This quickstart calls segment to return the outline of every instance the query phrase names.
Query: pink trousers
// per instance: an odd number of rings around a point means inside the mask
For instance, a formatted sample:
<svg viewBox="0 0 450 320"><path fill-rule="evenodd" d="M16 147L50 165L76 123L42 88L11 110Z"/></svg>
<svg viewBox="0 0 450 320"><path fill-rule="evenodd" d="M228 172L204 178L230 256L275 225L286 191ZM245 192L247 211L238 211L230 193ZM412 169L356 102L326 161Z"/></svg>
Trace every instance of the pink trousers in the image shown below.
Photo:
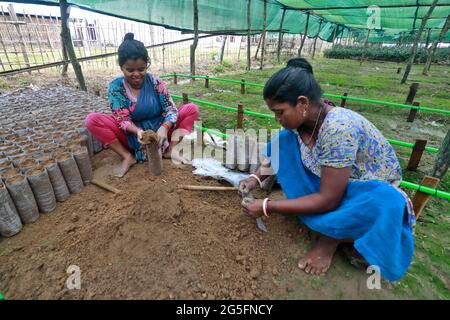
<svg viewBox="0 0 450 320"><path fill-rule="evenodd" d="M119 140L124 147L130 150L125 133L119 127L113 115L100 113L90 113L85 120L86 127L95 138L103 145L107 145L111 143L115 140ZM198 118L199 109L194 103L189 103L179 107L178 110L179 111L177 125L169 131L168 137L169 141L174 130L179 129L183 129L191 133L194 123Z"/></svg>

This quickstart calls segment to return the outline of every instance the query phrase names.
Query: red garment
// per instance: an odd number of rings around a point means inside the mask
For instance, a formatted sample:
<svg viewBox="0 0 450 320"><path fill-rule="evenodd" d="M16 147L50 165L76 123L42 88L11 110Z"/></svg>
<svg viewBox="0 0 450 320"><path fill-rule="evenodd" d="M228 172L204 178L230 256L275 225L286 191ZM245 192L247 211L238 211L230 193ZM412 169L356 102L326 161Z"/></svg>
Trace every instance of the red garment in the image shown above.
<svg viewBox="0 0 450 320"><path fill-rule="evenodd" d="M124 147L130 150L125 133L119 126L119 124L116 119L112 114L91 113L86 117L85 124L87 128L93 136L95 138L103 145L107 145L118 139ZM199 109L194 103L189 103L178 107L178 120L176 126L169 131L168 135L169 141L174 130L179 129L183 129L191 133L194 123L198 118Z"/></svg>

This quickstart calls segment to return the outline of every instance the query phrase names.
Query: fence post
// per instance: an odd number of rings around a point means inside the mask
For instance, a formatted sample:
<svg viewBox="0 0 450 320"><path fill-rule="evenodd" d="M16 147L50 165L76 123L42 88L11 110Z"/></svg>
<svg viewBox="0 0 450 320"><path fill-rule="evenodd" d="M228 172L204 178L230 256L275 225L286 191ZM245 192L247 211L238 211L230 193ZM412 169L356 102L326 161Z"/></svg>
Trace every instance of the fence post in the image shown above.
<svg viewBox="0 0 450 320"><path fill-rule="evenodd" d="M241 94L245 94L246 92L245 84L245 80L243 79L241 79Z"/></svg>
<svg viewBox="0 0 450 320"><path fill-rule="evenodd" d="M346 100L346 98L342 98L340 107L343 108L345 108ZM348 93L346 92L342 95L345 97L349 96L348 95Z"/></svg>
<svg viewBox="0 0 450 320"><path fill-rule="evenodd" d="M419 86L419 83L412 83L410 87L410 89L408 95L404 104L406 104L411 105L413 102Z"/></svg>
<svg viewBox="0 0 450 320"><path fill-rule="evenodd" d="M414 171L416 170L418 166L426 146L427 142L427 140L425 140L417 139L413 147L413 148L409 161L407 168L408 171Z"/></svg>
<svg viewBox="0 0 450 320"><path fill-rule="evenodd" d="M174 83L176 86L178 82L177 79L178 81L177 75L175 72L173 76L174 76Z"/></svg>
<svg viewBox="0 0 450 320"><path fill-rule="evenodd" d="M209 88L209 76L206 76L205 79L205 88Z"/></svg>
<svg viewBox="0 0 450 320"><path fill-rule="evenodd" d="M397 74L400 74L402 69L401 67L398 67L397 72Z"/></svg>
<svg viewBox="0 0 450 320"><path fill-rule="evenodd" d="M420 188L415 194L412 200L414 210L415 214L417 220L431 197L431 195L422 192L421 193ZM433 177L429 176L425 176L422 180L420 184L422 186L424 186L432 188L436 188L440 181L440 179Z"/></svg>
<svg viewBox="0 0 450 320"><path fill-rule="evenodd" d="M184 93L182 93L182 101L183 105L187 104L189 101L188 94Z"/></svg>
<svg viewBox="0 0 450 320"><path fill-rule="evenodd" d="M413 105L414 106L418 108L414 108L410 109L410 112L407 119L407 122L413 122L419 110L420 103L418 102L414 102Z"/></svg>
<svg viewBox="0 0 450 320"><path fill-rule="evenodd" d="M238 104L237 122L237 129L243 129L243 117L244 113L243 106L242 104Z"/></svg>
<svg viewBox="0 0 450 320"><path fill-rule="evenodd" d="M204 139L202 127L202 121L199 117L198 120L195 121L195 123L198 127L196 128L197 146L201 146L202 148L204 141Z"/></svg>

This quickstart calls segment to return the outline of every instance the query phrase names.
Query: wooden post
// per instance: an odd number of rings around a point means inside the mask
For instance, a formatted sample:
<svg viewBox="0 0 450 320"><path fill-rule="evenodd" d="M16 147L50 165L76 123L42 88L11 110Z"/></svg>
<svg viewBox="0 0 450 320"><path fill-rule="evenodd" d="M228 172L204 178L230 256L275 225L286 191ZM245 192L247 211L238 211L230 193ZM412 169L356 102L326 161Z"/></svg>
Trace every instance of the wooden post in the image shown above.
<svg viewBox="0 0 450 320"><path fill-rule="evenodd" d="M241 94L245 94L246 92L245 84L245 80L243 79L241 79Z"/></svg>
<svg viewBox="0 0 450 320"><path fill-rule="evenodd" d="M433 0L433 1L428 11L424 17L423 16L422 21L416 37L413 46L411 50L411 53L405 72L401 81L401 85L402 84L406 83L407 80L410 72L414 63L417 52L419 41L424 28L436 5L438 1L439 0Z"/></svg>
<svg viewBox="0 0 450 320"><path fill-rule="evenodd" d="M225 49L227 38L226 34L225 36L223 36L221 45L220 58L220 62L222 65L224 57Z"/></svg>
<svg viewBox="0 0 450 320"><path fill-rule="evenodd" d="M260 50L263 37L263 35L261 34L259 39L258 44L255 55L255 60L257 60L259 51Z"/></svg>
<svg viewBox="0 0 450 320"><path fill-rule="evenodd" d="M243 106L242 104L238 104L237 122L237 129L243 129L243 121L244 111Z"/></svg>
<svg viewBox="0 0 450 320"><path fill-rule="evenodd" d="M279 35L278 38L277 58L277 62L280 63L280 54L281 56L282 43L283 31L282 29L286 12L286 8L283 8L282 18L281 18Z"/></svg>
<svg viewBox="0 0 450 320"><path fill-rule="evenodd" d="M410 89L407 97L404 104L412 105L413 102L419 86L419 83L412 83L410 87Z"/></svg>
<svg viewBox="0 0 450 320"><path fill-rule="evenodd" d="M28 55L26 49L25 41L21 31L20 26L19 24L14 24L15 27L18 35L21 48L26 67L30 67L30 65ZM19 22L13 6L14 5L10 4L8 6L8 10L12 21Z"/></svg>
<svg viewBox="0 0 450 320"><path fill-rule="evenodd" d="M418 108L411 108L410 111L409 116L408 114L407 122L412 122L414 121L417 114L419 110L420 104L419 102L413 102L413 106L414 106Z"/></svg>
<svg viewBox="0 0 450 320"><path fill-rule="evenodd" d="M307 17L305 27L304 35L302 39L300 47L298 53L299 58L301 55L305 40L306 40L309 24L310 14L309 10L307 13Z"/></svg>
<svg viewBox="0 0 450 320"><path fill-rule="evenodd" d="M203 131L201 127L197 128L196 129L197 145L199 146L203 146L204 142L204 140ZM202 124L202 122L200 118L195 122L198 126L201 126Z"/></svg>
<svg viewBox="0 0 450 320"><path fill-rule="evenodd" d="M206 76L205 79L205 88L209 88L209 76Z"/></svg>
<svg viewBox="0 0 450 320"><path fill-rule="evenodd" d="M434 165L432 172L432 176L436 177L440 179L443 179L448 170L450 166L450 128L449 128L441 146Z"/></svg>
<svg viewBox="0 0 450 320"><path fill-rule="evenodd" d="M440 42L446 33L450 28L450 15L448 15L446 19L446 22L439 35L433 42L429 50L428 51L427 60L424 67L422 74L424 75L428 75L428 72L431 66L432 61L437 48L438 43Z"/></svg>
<svg viewBox="0 0 450 320"><path fill-rule="evenodd" d="M60 0L61 23L62 29L62 35L63 41L73 68L75 72L80 88L80 90L87 91L87 90L84 78L81 67L76 57L71 37L70 31L67 24L70 12L69 11L69 7L66 0Z"/></svg>
<svg viewBox="0 0 450 320"><path fill-rule="evenodd" d="M315 37L313 46L312 59L314 59L316 48L317 38L318 40L321 29L321 26L323 21L321 18L319 25L318 31L316 37Z"/></svg>
<svg viewBox="0 0 450 320"><path fill-rule="evenodd" d="M178 74L174 73L174 84L177 85L178 84L177 79L178 81L177 75Z"/></svg>
<svg viewBox="0 0 450 320"><path fill-rule="evenodd" d="M189 102L188 95L189 94L183 93L182 94L182 101L183 105L187 104Z"/></svg>
<svg viewBox="0 0 450 320"><path fill-rule="evenodd" d="M402 69L402 67L398 67L397 72L397 74L400 74Z"/></svg>
<svg viewBox="0 0 450 320"><path fill-rule="evenodd" d="M266 36L267 20L267 0L264 0L264 10L263 29L263 35L261 53L261 57L260 70L264 69L263 68L264 63L265 45Z"/></svg>
<svg viewBox="0 0 450 320"><path fill-rule="evenodd" d="M199 15L198 6L198 0L193 0L193 5L194 19L193 23L194 25L194 39L193 43L190 48L190 70L191 76L195 76L196 70L195 52L198 44L198 23L199 23L198 19Z"/></svg>
<svg viewBox="0 0 450 320"><path fill-rule="evenodd" d="M417 168L419 164L424 151L427 143L427 140L423 140L417 139L415 143L408 163L407 168L408 171L415 171Z"/></svg>
<svg viewBox="0 0 450 320"><path fill-rule="evenodd" d="M248 26L247 35L247 63L246 70L250 70L251 68L251 0L248 0L247 13L247 28Z"/></svg>
<svg viewBox="0 0 450 320"><path fill-rule="evenodd" d="M341 104L340 106L341 108L345 108L346 100L346 98L342 98L341 100ZM348 93L346 92L342 95L345 97L349 96L348 95Z"/></svg>
<svg viewBox="0 0 450 320"><path fill-rule="evenodd" d="M415 194L412 200L414 210L415 214L417 220L420 216L427 203L431 197L431 195L422 192L421 193L420 188ZM432 188L436 188L440 181L440 179L434 177L426 176L422 179L422 180L420 185Z"/></svg>
<svg viewBox="0 0 450 320"><path fill-rule="evenodd" d="M431 28L428 28L428 30L426 40L425 48L428 49L429 44L430 40L431 32Z"/></svg>

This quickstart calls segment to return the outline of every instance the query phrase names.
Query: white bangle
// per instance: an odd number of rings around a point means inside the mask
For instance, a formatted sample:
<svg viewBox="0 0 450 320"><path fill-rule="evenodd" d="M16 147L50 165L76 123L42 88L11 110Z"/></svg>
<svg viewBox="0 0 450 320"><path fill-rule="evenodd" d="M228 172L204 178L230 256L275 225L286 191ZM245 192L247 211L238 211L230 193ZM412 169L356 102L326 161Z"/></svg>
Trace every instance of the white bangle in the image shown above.
<svg viewBox="0 0 450 320"><path fill-rule="evenodd" d="M259 177L255 174L251 174L250 177L252 177L256 179L258 182L261 189L262 187L262 182Z"/></svg>
<svg viewBox="0 0 450 320"><path fill-rule="evenodd" d="M265 198L263 201L263 209L264 217L265 215L268 219L269 215L267 211L267 204L269 200L269 198Z"/></svg>

